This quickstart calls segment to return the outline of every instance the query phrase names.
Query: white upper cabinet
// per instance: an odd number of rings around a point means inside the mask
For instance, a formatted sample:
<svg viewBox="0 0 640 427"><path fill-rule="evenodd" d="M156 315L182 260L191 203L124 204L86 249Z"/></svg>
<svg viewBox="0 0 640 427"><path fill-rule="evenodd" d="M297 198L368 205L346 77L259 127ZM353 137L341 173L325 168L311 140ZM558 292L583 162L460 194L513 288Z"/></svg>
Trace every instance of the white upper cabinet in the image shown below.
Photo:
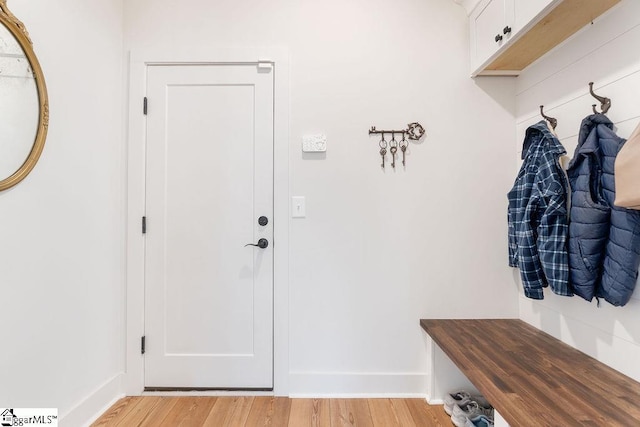
<svg viewBox="0 0 640 427"><path fill-rule="evenodd" d="M472 50L472 69L476 70L504 46L519 32L523 29L543 10L558 0L484 0L479 3L470 17Z"/></svg>
<svg viewBox="0 0 640 427"><path fill-rule="evenodd" d="M457 3L472 9L469 20L470 26L471 75L516 75L537 59L619 2L619 0L481 0L474 7L467 1L461 0Z"/></svg>
<svg viewBox="0 0 640 427"><path fill-rule="evenodd" d="M514 15L513 24L514 28L521 29L525 27L541 12L548 6L552 4L554 0L513 0L513 7Z"/></svg>
<svg viewBox="0 0 640 427"><path fill-rule="evenodd" d="M510 31L505 32L510 23L512 26L512 9L509 9L506 0L489 0L482 3L471 17L472 45L472 50L475 50L475 55L472 55L473 63L474 68L480 65L483 58L489 58L512 36Z"/></svg>

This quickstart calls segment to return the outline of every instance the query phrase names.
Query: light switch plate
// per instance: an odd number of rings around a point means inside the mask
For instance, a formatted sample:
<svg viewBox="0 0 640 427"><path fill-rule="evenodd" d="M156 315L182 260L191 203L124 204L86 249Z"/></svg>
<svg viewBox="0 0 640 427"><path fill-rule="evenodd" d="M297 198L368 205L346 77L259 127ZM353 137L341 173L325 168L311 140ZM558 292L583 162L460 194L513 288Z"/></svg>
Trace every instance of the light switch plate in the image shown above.
<svg viewBox="0 0 640 427"><path fill-rule="evenodd" d="M322 134L318 134L316 135L307 135L303 136L303 140L302 147L303 152L326 152L327 146L327 139L326 135Z"/></svg>
<svg viewBox="0 0 640 427"><path fill-rule="evenodd" d="M306 215L306 205L304 196L293 196L292 199L292 207L291 205L292 212L291 214L292 218L304 218Z"/></svg>

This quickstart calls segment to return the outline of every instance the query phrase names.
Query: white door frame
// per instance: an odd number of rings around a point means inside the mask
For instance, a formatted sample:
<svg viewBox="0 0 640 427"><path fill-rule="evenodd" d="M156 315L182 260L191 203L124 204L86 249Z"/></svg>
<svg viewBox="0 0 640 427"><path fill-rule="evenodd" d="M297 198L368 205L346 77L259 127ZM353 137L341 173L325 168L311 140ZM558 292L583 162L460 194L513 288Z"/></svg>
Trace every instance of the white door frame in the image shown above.
<svg viewBox="0 0 640 427"><path fill-rule="evenodd" d="M131 53L129 60L129 99L127 148L127 253L126 292L126 362L124 390L127 395L140 395L144 390L144 357L141 353L141 338L144 334L144 260L145 240L141 231L141 219L145 214L145 165L146 119L143 113L143 99L146 93L146 69L150 65L193 64L254 64L260 61L272 62L274 69L274 245L274 311L274 367L274 396L288 396L289 362L289 300L288 296L289 246L289 201L290 193L289 170L289 59L287 50L282 48L252 49L215 49L199 50L189 49L179 52L172 52L149 50Z"/></svg>

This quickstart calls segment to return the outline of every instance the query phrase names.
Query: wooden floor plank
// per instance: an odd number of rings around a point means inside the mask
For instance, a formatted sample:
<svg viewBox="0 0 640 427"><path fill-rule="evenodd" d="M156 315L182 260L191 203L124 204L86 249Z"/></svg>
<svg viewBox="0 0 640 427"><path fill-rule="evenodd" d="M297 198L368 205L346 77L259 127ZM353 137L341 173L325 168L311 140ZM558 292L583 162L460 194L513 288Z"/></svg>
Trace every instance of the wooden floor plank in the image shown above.
<svg viewBox="0 0 640 427"><path fill-rule="evenodd" d="M331 427L330 404L329 399L291 399L291 407L288 427Z"/></svg>
<svg viewBox="0 0 640 427"><path fill-rule="evenodd" d="M450 416L448 416L441 405L430 405L423 399L406 399L405 402L408 407L410 412L417 427L449 427L452 425Z"/></svg>
<svg viewBox="0 0 640 427"><path fill-rule="evenodd" d="M288 425L291 406L290 399L278 397L256 397L252 405L245 425L246 427L263 426L271 426L282 427Z"/></svg>
<svg viewBox="0 0 640 427"><path fill-rule="evenodd" d="M400 421L402 425L413 426L417 426L409 409L405 399L390 399L396 413L396 415ZM428 408L433 411L443 410L442 406L433 407L431 406Z"/></svg>
<svg viewBox="0 0 640 427"><path fill-rule="evenodd" d="M396 414L395 410L389 399L368 399L368 404L373 422L376 427L387 427L402 426Z"/></svg>
<svg viewBox="0 0 640 427"><path fill-rule="evenodd" d="M164 426L171 427L175 426L180 427L201 427L209 414L217 399L214 397L187 397L181 399L162 422L159 426Z"/></svg>
<svg viewBox="0 0 640 427"><path fill-rule="evenodd" d="M414 427L415 423L408 408L402 399L379 399L368 399L369 406L373 423L377 427L391 427L395 426L402 427Z"/></svg>
<svg viewBox="0 0 640 427"><path fill-rule="evenodd" d="M127 413L125 417L117 424L117 426L128 427L136 427L141 425L147 417L148 418L155 408L160 402L162 398L153 396L148 398L136 397L139 401L133 409Z"/></svg>
<svg viewBox="0 0 640 427"><path fill-rule="evenodd" d="M348 427L352 426L365 427L372 427L374 426L368 403L366 399L331 399L330 403L331 413L331 423L332 427Z"/></svg>
<svg viewBox="0 0 640 427"><path fill-rule="evenodd" d="M181 398L177 397L160 397L159 401L152 410L147 417L142 420L139 427L156 427L160 425L163 421L174 409ZM141 397L141 399L148 399L151 397Z"/></svg>
<svg viewBox="0 0 640 427"><path fill-rule="evenodd" d="M441 426L450 427L450 420L441 406L429 406L424 399L294 399L275 397L175 397L144 396L126 398L119 401L94 423L93 426L124 427L171 427L175 426L192 427L208 426L213 427L256 427L261 426L288 427L391 427L395 426L410 427L418 426L433 427Z"/></svg>
<svg viewBox="0 0 640 427"><path fill-rule="evenodd" d="M248 417L254 398L251 396L243 396L241 397L236 397L218 398L209 413L202 425L209 427L235 427L244 426Z"/></svg>
<svg viewBox="0 0 640 427"><path fill-rule="evenodd" d="M125 397L117 402L104 414L92 424L92 427L107 426L115 426L132 410L141 402L137 397Z"/></svg>

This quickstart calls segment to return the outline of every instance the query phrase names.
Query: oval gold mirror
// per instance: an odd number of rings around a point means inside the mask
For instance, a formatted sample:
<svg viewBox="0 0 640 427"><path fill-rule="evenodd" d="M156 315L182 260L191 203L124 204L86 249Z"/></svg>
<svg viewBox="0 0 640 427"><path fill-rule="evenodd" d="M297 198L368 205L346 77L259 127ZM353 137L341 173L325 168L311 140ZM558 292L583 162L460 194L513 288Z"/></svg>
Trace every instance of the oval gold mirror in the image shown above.
<svg viewBox="0 0 640 427"><path fill-rule="evenodd" d="M48 128L48 100L45 82L41 68L33 49L31 40L24 24L15 17L6 6L6 0L0 0L0 191L10 188L20 182L31 172L38 160L43 149Z"/></svg>

